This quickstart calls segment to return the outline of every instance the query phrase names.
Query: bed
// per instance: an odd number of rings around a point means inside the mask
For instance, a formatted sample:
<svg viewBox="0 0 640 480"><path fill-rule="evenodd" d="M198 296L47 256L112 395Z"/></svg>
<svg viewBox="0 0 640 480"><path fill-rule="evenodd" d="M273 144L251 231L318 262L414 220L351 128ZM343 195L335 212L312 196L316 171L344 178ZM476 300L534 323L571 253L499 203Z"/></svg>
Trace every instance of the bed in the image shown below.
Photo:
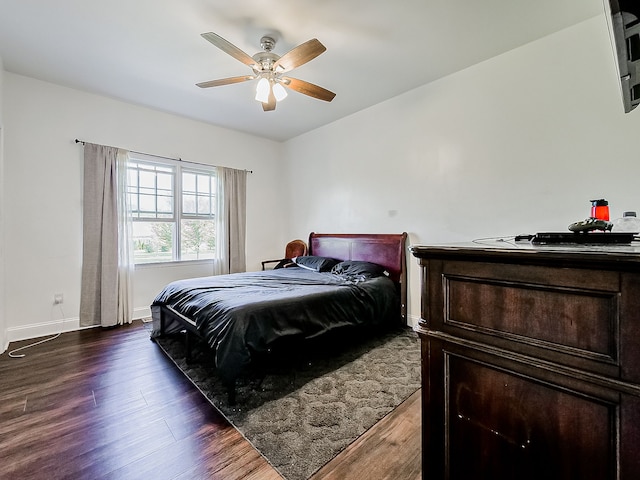
<svg viewBox="0 0 640 480"><path fill-rule="evenodd" d="M297 258L286 268L180 280L168 284L157 296L151 306L153 325L152 338L181 331L185 332L187 361L190 357L192 337L200 337L210 347L218 373L229 389L230 401L233 401L235 380L250 363L252 352L264 352L281 339L309 339L349 326L363 328L391 324L406 324L407 286L405 247L407 234L328 234L310 233L309 238L309 255Z"/></svg>

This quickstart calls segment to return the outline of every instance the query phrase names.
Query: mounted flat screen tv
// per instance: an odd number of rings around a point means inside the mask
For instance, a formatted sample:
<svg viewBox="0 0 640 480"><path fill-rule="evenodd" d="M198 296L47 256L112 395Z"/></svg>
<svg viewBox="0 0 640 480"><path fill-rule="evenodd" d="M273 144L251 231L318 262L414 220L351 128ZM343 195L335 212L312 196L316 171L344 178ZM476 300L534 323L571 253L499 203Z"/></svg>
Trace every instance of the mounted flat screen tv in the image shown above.
<svg viewBox="0 0 640 480"><path fill-rule="evenodd" d="M617 71L620 82L624 109L627 114L640 103L640 0L604 0L605 10L611 40L615 53Z"/></svg>

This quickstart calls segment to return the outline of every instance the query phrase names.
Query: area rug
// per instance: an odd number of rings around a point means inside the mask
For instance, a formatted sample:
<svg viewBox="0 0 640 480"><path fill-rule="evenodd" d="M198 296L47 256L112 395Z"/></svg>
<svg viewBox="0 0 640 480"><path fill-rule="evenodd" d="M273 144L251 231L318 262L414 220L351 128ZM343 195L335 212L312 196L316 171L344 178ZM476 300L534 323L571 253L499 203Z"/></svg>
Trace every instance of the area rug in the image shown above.
<svg viewBox="0 0 640 480"><path fill-rule="evenodd" d="M420 387L420 349L418 337L411 329L402 329L365 335L352 332L342 332L302 344L282 345L255 361L253 366L237 382L237 400L234 406L228 404L226 392L212 365L211 354L205 345L195 345L192 360L188 365L184 359L184 339L179 335L158 339L158 343L164 351L209 400L255 447L287 480L305 480L382 418L399 405Z"/></svg>

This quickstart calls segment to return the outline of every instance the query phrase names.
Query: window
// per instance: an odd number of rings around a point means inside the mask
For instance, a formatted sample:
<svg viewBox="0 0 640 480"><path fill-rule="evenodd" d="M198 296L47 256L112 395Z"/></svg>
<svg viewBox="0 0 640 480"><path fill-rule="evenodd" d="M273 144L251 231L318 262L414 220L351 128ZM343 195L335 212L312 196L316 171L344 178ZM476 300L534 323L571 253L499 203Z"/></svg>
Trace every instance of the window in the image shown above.
<svg viewBox="0 0 640 480"><path fill-rule="evenodd" d="M216 247L215 226L217 180L215 169L187 167L178 162L145 155L131 153L128 165L128 195L130 200L135 264L208 259L215 258Z"/></svg>

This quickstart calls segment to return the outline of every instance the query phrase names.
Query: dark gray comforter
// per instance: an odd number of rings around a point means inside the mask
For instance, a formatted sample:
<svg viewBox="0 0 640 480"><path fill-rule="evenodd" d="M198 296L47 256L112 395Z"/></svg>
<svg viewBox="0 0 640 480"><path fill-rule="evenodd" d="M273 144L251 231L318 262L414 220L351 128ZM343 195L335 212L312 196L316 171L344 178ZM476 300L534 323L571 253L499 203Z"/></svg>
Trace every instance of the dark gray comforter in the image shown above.
<svg viewBox="0 0 640 480"><path fill-rule="evenodd" d="M297 267L274 270L224 275L175 281L166 286L153 302L154 335L159 335L159 307L168 306L195 322L201 335L212 349L218 371L225 380L233 381L250 360L250 351L266 351L278 338L294 336L311 338L336 328L351 325L373 325L397 321L400 315L399 300L396 286L386 275L367 279L340 276L332 273L321 273ZM180 325L176 322L165 326L165 333L180 330Z"/></svg>

